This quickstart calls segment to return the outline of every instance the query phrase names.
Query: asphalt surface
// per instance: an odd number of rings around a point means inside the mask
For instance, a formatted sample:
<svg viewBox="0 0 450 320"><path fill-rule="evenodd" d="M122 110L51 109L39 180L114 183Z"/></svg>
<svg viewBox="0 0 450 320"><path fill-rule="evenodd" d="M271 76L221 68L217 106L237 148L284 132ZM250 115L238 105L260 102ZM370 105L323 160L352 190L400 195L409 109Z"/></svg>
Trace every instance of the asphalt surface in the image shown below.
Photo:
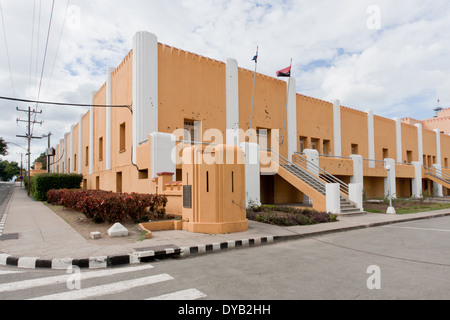
<svg viewBox="0 0 450 320"><path fill-rule="evenodd" d="M6 208L6 200L7 200L14 185L13 183L0 182L0 218L1 218Z"/></svg>

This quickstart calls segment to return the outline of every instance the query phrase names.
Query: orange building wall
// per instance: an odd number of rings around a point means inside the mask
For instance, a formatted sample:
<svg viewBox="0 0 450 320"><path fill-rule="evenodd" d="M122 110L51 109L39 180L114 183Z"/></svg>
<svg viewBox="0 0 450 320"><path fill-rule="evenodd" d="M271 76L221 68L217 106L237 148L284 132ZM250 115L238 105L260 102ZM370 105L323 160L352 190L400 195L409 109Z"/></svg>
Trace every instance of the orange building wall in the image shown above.
<svg viewBox="0 0 450 320"><path fill-rule="evenodd" d="M436 163L436 156L437 152L436 151L436 133L432 131L427 130L423 130L423 153L425 158L426 156L426 161L424 161L424 165L429 166L430 166Z"/></svg>
<svg viewBox="0 0 450 320"><path fill-rule="evenodd" d="M226 98L225 94L226 88L226 67L224 63L160 44L158 48L159 64L158 68L159 84L158 88L159 110L159 131L165 133L171 133L178 129L184 129L184 120L202 121L202 132L211 129L218 129L225 133L226 125Z"/></svg>
<svg viewBox="0 0 450 320"><path fill-rule="evenodd" d="M409 161L410 162L416 162L420 160L418 154L418 131L416 127L414 125L402 124L402 146L403 162L408 161L408 151L410 151L412 155L412 161Z"/></svg>
<svg viewBox="0 0 450 320"><path fill-rule="evenodd" d="M374 116L374 125L375 147L375 159L383 160L385 158L395 159L397 161L396 136L396 123L392 120L377 116ZM383 149L388 150L387 156L383 156Z"/></svg>
<svg viewBox="0 0 450 320"><path fill-rule="evenodd" d="M351 145L354 144L358 145L358 154L362 156L366 159L368 158L368 136L367 123L368 121L366 113L356 110L351 109L346 107L341 107L341 125L342 147L342 156L347 157L352 154Z"/></svg>
<svg viewBox="0 0 450 320"><path fill-rule="evenodd" d="M306 148L311 149L311 139L316 139L320 140L317 148L319 154L323 154L323 148L324 140L329 141L329 153L334 154L334 139L333 108L333 104L320 100L297 94L297 131L298 135L297 142L297 150L300 150L300 137L306 137L307 141Z"/></svg>
<svg viewBox="0 0 450 320"><path fill-rule="evenodd" d="M265 129L279 130L279 142L281 143L283 132L286 106L287 86L286 82L273 78L264 75L258 74L256 80L254 107L252 126L253 131L258 128ZM250 124L252 100L254 77L254 73L248 70L239 68L239 106L240 104L239 114L240 128L245 132L249 131ZM279 152L282 156L287 157L287 137L283 145L279 145ZM276 137L272 137L272 141L276 141Z"/></svg>

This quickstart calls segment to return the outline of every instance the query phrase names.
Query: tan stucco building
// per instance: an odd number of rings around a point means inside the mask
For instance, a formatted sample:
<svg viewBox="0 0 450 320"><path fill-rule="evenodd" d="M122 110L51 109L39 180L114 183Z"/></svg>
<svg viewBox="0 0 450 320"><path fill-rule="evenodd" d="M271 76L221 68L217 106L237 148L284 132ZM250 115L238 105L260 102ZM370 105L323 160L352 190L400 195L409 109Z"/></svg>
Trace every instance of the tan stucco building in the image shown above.
<svg viewBox="0 0 450 320"><path fill-rule="evenodd" d="M171 194L172 212L180 211L183 205L183 187L198 184L183 169L183 148L191 145L193 140L205 147L222 144L237 147L244 152L245 170L237 177L231 175L219 182L227 187L240 179L247 202L277 203L312 202L315 208L340 213L344 211L344 198L360 211L363 191L367 198L381 198L389 194L389 184L395 197L421 197L425 189L440 197L448 193L447 170L450 153L450 136L428 129L421 123L408 124L399 119L392 120L375 115L369 110L362 112L341 105L339 101L324 101L296 93L295 78L289 82L257 73L253 116L251 112L254 72L239 67L237 60L217 61L159 43L155 34L140 32L133 38L133 48L117 68L107 70L105 83L91 95L91 104L108 106L127 105L131 108L95 107L82 116L56 147L56 154L52 161L51 172L72 172L84 174L83 188L123 192L158 193ZM198 179L209 179L207 169ZM386 164L392 167L390 176L386 168ZM248 129L252 122L252 135Z"/></svg>

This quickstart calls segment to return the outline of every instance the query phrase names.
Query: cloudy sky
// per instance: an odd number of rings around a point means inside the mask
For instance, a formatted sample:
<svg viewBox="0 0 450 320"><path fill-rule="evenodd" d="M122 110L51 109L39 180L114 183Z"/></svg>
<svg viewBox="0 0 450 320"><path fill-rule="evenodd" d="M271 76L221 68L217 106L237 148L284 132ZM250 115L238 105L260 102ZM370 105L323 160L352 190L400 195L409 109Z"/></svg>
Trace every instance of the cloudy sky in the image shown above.
<svg viewBox="0 0 450 320"><path fill-rule="evenodd" d="M149 31L156 34L160 42L218 60L237 59L241 68L254 69L251 59L259 45L259 72L273 76L277 70L287 67L293 58L293 75L297 80L297 92L324 100L340 99L343 105L360 110L372 109L377 114L388 118L409 117L420 119L433 117L438 98L442 107L450 107L450 7L450 1L398 0L394 1L360 0L172 0L94 0L55 0L52 14L53 0L0 0L1 7L0 58L0 96L88 104L91 91L99 89L105 81L107 68L117 66L132 48L132 37L138 31ZM26 124L16 122L17 118L26 119L26 113L16 111L16 107L26 109L28 104L0 100L0 136L11 143L7 160L20 162L20 153L26 151L15 144L26 147L26 140L15 137L26 133ZM36 121L44 121L43 125L35 125L33 132L37 137L52 131L54 145L87 110L78 108L39 106L43 113L36 117ZM47 140L33 140L33 160L45 149Z"/></svg>

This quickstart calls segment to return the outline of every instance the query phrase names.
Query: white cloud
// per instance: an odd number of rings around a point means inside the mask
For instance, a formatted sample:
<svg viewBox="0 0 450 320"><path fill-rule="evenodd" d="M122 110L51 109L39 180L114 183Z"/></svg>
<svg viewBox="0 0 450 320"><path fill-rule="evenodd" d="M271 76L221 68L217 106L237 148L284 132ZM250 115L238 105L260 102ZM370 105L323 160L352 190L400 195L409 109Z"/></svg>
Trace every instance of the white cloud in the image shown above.
<svg viewBox="0 0 450 320"><path fill-rule="evenodd" d="M59 48L58 43L68 1L56 1L40 99L84 103L89 103L90 91L99 89L105 80L107 67L118 65L131 48L133 35L138 31L145 30L155 33L163 43L215 59L237 58L241 67L253 69L252 57L258 44L260 49L259 71L274 77L275 71L287 66L292 58L294 62L293 76L297 78L298 92L322 99L339 99L347 106L363 110L372 109L377 114L388 117L431 117L438 96L445 107L450 105L449 79L450 67L447 62L450 50L450 4L444 0L425 1L415 0L388 1L384 0L345 0L341 1L271 0L187 0L71 1ZM52 1L48 0L2 1L11 66L16 93L19 97L36 98ZM44 126L35 128L41 133L54 132L54 141L59 140L84 110L43 107L44 113L38 120L45 120ZM0 135L9 141L25 145L25 141L14 136L25 133L25 127L13 120L24 115L15 110L16 106L23 108L27 105L1 101ZM0 96L13 96L2 31L0 33ZM370 30L366 24L371 15L366 10L373 4L380 9L380 30ZM45 141L35 141L33 151L33 158L45 150ZM21 159L16 153L24 150L11 147L9 159ZM38 30L37 25L40 2L39 56L37 56ZM35 15L36 27L32 38L33 8Z"/></svg>

